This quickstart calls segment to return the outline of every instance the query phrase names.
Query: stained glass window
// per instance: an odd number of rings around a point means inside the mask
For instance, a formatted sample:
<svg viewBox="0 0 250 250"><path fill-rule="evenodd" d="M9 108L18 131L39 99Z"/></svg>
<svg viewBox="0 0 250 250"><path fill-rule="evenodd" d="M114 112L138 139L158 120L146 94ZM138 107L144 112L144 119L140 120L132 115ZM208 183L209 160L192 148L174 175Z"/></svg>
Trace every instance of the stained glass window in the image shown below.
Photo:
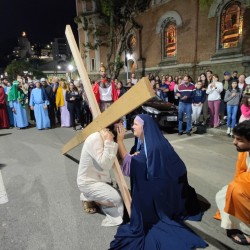
<svg viewBox="0 0 250 250"><path fill-rule="evenodd" d="M176 34L176 23L171 21L172 22L167 23L167 24L164 29L164 57L175 57L176 55L177 50L176 47L176 43L177 39Z"/></svg>
<svg viewBox="0 0 250 250"><path fill-rule="evenodd" d="M238 47L240 44L240 39L242 35L242 34L243 17L241 12L240 3L235 1L228 5L224 8L221 14L220 37L220 48L223 49Z"/></svg>

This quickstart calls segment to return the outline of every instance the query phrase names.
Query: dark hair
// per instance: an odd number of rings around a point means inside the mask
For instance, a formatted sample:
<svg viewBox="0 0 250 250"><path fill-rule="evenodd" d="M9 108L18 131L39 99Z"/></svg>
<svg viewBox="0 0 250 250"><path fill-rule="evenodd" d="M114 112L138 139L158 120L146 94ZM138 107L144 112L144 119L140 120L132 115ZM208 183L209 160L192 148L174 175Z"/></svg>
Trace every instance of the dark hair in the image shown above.
<svg viewBox="0 0 250 250"><path fill-rule="evenodd" d="M206 73L209 72L212 74L214 73L210 70L207 70Z"/></svg>
<svg viewBox="0 0 250 250"><path fill-rule="evenodd" d="M201 78L202 74L205 78L205 81L201 83L203 83L203 87L206 88L207 88L209 84L208 81L206 74L207 73L201 73L200 76Z"/></svg>
<svg viewBox="0 0 250 250"><path fill-rule="evenodd" d="M238 80L233 80L230 85L229 88L230 93L231 92L233 88L232 87L232 83L237 83L236 90L236 92L240 92L240 90L238 86Z"/></svg>
<svg viewBox="0 0 250 250"><path fill-rule="evenodd" d="M245 95L247 94L243 95L241 103L242 105L249 106L248 101L248 100L250 97L250 95Z"/></svg>
<svg viewBox="0 0 250 250"><path fill-rule="evenodd" d="M240 123L235 127L233 129L233 134L238 136L243 137L249 141L250 141L250 120L246 120Z"/></svg>
<svg viewBox="0 0 250 250"><path fill-rule="evenodd" d="M219 82L219 78L218 74L216 74L212 75L218 79Z"/></svg>

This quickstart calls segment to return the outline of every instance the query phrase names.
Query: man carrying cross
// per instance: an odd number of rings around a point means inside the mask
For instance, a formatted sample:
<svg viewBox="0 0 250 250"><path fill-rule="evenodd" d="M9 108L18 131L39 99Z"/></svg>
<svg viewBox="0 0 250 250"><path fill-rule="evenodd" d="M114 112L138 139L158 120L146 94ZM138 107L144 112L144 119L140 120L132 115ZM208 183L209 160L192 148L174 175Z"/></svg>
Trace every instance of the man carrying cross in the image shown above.
<svg viewBox="0 0 250 250"><path fill-rule="evenodd" d="M118 146L114 141L114 134L108 129L103 129L99 132L96 132L87 137L87 138L82 149L78 171L77 179L77 183L81 193L81 198L83 201L83 205L85 212L92 213L96 212L95 204L99 207L106 216L101 225L104 226L113 226L120 225L123 220L123 202L121 197L117 190L112 187L111 184L110 169L113 167L117 152Z"/></svg>

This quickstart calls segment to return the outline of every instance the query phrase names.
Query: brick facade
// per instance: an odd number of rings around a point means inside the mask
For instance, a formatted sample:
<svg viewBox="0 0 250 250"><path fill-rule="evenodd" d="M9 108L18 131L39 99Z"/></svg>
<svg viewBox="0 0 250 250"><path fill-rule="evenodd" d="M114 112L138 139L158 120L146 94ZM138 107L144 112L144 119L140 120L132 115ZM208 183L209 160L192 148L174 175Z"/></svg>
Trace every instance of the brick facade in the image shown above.
<svg viewBox="0 0 250 250"><path fill-rule="evenodd" d="M174 0L170 1L154 1L162 3L152 5L150 9L135 18L143 27L139 35L140 30L135 30L135 34L137 41L136 45L129 61L130 69L133 62L135 64L137 77L150 72L161 75L168 73L174 75L182 75L187 73L195 78L201 73L209 69L221 76L225 70L232 71L236 69L241 73L250 74L250 10L245 3L248 1L240 0L241 7L244 11L243 21L242 46L240 49L230 49L218 50L218 28L220 21L220 12L223 7L223 3L226 4L233 1L225 0L217 6L218 1L214 1L211 6L201 7L198 0ZM180 18L180 24L177 28L177 55L174 59L167 60L162 59L162 34L159 28L159 22L166 13L176 13ZM90 61L86 64L90 65L91 58L95 58L96 66L96 72L89 72L97 75L99 67L101 61L105 63L106 53L105 49L99 49L89 54L86 60ZM79 39L81 43L84 41L84 33L79 27ZM125 78L126 72L121 72L121 78ZM78 9L81 1L77 0ZM88 65L88 71L90 70Z"/></svg>

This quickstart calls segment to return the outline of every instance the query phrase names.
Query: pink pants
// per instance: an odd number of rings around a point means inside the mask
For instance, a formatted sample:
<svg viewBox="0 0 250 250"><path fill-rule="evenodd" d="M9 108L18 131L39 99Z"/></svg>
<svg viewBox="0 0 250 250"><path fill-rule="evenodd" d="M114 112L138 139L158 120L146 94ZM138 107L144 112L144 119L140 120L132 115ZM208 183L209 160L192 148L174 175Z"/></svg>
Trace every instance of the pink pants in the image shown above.
<svg viewBox="0 0 250 250"><path fill-rule="evenodd" d="M210 116L210 125L216 127L220 126L219 125L220 120L219 118L220 104L221 100L217 100L213 101L208 101L208 104Z"/></svg>

